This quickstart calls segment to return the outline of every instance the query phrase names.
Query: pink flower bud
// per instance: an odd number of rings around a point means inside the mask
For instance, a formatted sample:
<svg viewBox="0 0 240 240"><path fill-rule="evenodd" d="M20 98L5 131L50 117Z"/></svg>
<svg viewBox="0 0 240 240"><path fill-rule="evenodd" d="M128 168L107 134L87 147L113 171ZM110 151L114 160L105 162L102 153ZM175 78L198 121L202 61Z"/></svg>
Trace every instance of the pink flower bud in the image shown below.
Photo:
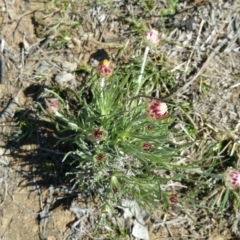
<svg viewBox="0 0 240 240"><path fill-rule="evenodd" d="M111 178L111 184L110 182L112 189L112 190L115 194L119 192L119 188L117 187L119 187L119 183L117 177L113 175Z"/></svg>
<svg viewBox="0 0 240 240"><path fill-rule="evenodd" d="M113 186L112 189L115 194L118 193L118 188L115 186Z"/></svg>
<svg viewBox="0 0 240 240"><path fill-rule="evenodd" d="M240 172L235 169L234 169L230 167L231 168L228 168L224 174L224 178L226 187L230 189L235 189L240 187Z"/></svg>
<svg viewBox="0 0 240 240"><path fill-rule="evenodd" d="M152 118L156 119L160 119L167 115L168 111L168 109L166 103L163 102L159 100L152 100L148 103L147 110L147 114Z"/></svg>
<svg viewBox="0 0 240 240"><path fill-rule="evenodd" d="M144 151L150 151L152 146L151 145L150 143L146 142L142 144L142 147Z"/></svg>
<svg viewBox="0 0 240 240"><path fill-rule="evenodd" d="M171 193L171 195L169 197L169 201L174 204L177 204L178 202L178 197L177 193Z"/></svg>
<svg viewBox="0 0 240 240"><path fill-rule="evenodd" d="M147 125L146 129L149 131L153 130L155 126L153 125L155 124L151 124Z"/></svg>
<svg viewBox="0 0 240 240"><path fill-rule="evenodd" d="M102 162L106 160L106 154L101 152L101 153L96 154L94 157L98 162Z"/></svg>
<svg viewBox="0 0 240 240"><path fill-rule="evenodd" d="M146 33L145 37L145 41L148 46L156 46L159 42L158 31L157 31L153 29L150 30L150 31Z"/></svg>
<svg viewBox="0 0 240 240"><path fill-rule="evenodd" d="M101 61L98 66L98 70L99 74L105 77L107 77L111 75L113 71L113 67L109 60L105 59L106 60Z"/></svg>
<svg viewBox="0 0 240 240"><path fill-rule="evenodd" d="M92 138L95 140L104 140L106 138L107 134L108 133L104 130L100 128L95 128L94 130L93 128L92 134Z"/></svg>
<svg viewBox="0 0 240 240"><path fill-rule="evenodd" d="M59 109L59 102L56 100L49 100L46 104L46 111L49 113L54 113L58 111Z"/></svg>

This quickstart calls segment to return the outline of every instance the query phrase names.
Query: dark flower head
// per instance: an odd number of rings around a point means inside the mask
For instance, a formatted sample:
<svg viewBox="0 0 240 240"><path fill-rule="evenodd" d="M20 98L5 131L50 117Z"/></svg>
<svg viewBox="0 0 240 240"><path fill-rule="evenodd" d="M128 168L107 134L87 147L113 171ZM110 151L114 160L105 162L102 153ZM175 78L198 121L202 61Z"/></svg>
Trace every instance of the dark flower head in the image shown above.
<svg viewBox="0 0 240 240"><path fill-rule="evenodd" d="M152 131L150 130L154 129L154 124L148 124L150 125L146 125L148 126L146 127L148 131Z"/></svg>
<svg viewBox="0 0 240 240"><path fill-rule="evenodd" d="M101 152L102 153L99 153L95 155L95 159L99 162L102 162L106 160L106 154Z"/></svg>
<svg viewBox="0 0 240 240"><path fill-rule="evenodd" d="M95 140L104 140L106 138L107 134L107 132L101 128L94 128L91 135L93 136L91 137Z"/></svg>
<svg viewBox="0 0 240 240"><path fill-rule="evenodd" d="M171 195L169 197L169 201L174 204L177 204L178 202L178 195L175 193L171 193Z"/></svg>
<svg viewBox="0 0 240 240"><path fill-rule="evenodd" d="M118 193L118 188L115 186L113 186L112 189L115 194Z"/></svg>
<svg viewBox="0 0 240 240"><path fill-rule="evenodd" d="M142 147L144 151L150 151L152 146L151 145L150 143L146 142L142 144Z"/></svg>

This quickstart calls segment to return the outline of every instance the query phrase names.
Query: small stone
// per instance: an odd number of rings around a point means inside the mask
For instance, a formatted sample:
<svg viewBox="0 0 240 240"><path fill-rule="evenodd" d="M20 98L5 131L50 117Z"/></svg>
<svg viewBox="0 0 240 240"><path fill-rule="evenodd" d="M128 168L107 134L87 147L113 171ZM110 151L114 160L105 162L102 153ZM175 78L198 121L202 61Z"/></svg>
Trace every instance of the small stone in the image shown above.
<svg viewBox="0 0 240 240"><path fill-rule="evenodd" d="M43 73L51 67L51 66L48 62L44 61L42 61L36 70L37 73Z"/></svg>
<svg viewBox="0 0 240 240"><path fill-rule="evenodd" d="M74 44L79 46L82 45L82 41L75 37L71 39L73 40L72 41Z"/></svg>
<svg viewBox="0 0 240 240"><path fill-rule="evenodd" d="M73 74L65 72L62 72L56 75L55 80L59 85L63 85L70 82L70 81L74 81L75 83L75 78Z"/></svg>
<svg viewBox="0 0 240 240"><path fill-rule="evenodd" d="M76 46L71 42L70 41L67 45L67 47L70 49L72 49Z"/></svg>
<svg viewBox="0 0 240 240"><path fill-rule="evenodd" d="M81 39L79 40L85 41L90 39L93 38L93 33L89 32L86 32L81 35Z"/></svg>
<svg viewBox="0 0 240 240"><path fill-rule="evenodd" d="M74 63L66 61L62 63L62 67L64 71L68 72L72 72L76 71L77 67L77 63L74 62Z"/></svg>

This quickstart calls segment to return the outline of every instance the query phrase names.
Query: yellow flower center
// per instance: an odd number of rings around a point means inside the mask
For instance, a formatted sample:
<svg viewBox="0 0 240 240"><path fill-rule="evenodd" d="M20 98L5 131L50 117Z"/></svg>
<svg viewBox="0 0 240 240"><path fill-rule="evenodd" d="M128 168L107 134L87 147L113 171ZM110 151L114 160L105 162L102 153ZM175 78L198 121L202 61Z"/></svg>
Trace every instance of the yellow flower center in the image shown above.
<svg viewBox="0 0 240 240"><path fill-rule="evenodd" d="M109 66L110 64L109 60L105 59L106 60L103 60L102 64L103 62L103 66Z"/></svg>

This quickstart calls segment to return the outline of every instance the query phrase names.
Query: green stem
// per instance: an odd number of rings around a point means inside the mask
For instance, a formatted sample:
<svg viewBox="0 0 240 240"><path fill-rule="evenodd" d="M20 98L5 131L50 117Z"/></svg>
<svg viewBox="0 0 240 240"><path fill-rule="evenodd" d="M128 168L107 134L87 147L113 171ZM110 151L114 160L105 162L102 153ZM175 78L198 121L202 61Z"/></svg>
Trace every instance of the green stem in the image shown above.
<svg viewBox="0 0 240 240"><path fill-rule="evenodd" d="M150 47L148 46L146 46L144 54L141 68L140 75L139 75L137 83L138 83L138 87L136 95L137 94L138 94L142 85L142 79L146 63L149 50L150 50Z"/></svg>
<svg viewBox="0 0 240 240"><path fill-rule="evenodd" d="M102 117L103 116L107 113L105 113L105 109L106 101L104 92L105 84L105 77L102 77L100 81L100 95L99 104L101 105L99 105Z"/></svg>
<svg viewBox="0 0 240 240"><path fill-rule="evenodd" d="M102 90L105 86L105 77L102 77L101 79L100 86Z"/></svg>

